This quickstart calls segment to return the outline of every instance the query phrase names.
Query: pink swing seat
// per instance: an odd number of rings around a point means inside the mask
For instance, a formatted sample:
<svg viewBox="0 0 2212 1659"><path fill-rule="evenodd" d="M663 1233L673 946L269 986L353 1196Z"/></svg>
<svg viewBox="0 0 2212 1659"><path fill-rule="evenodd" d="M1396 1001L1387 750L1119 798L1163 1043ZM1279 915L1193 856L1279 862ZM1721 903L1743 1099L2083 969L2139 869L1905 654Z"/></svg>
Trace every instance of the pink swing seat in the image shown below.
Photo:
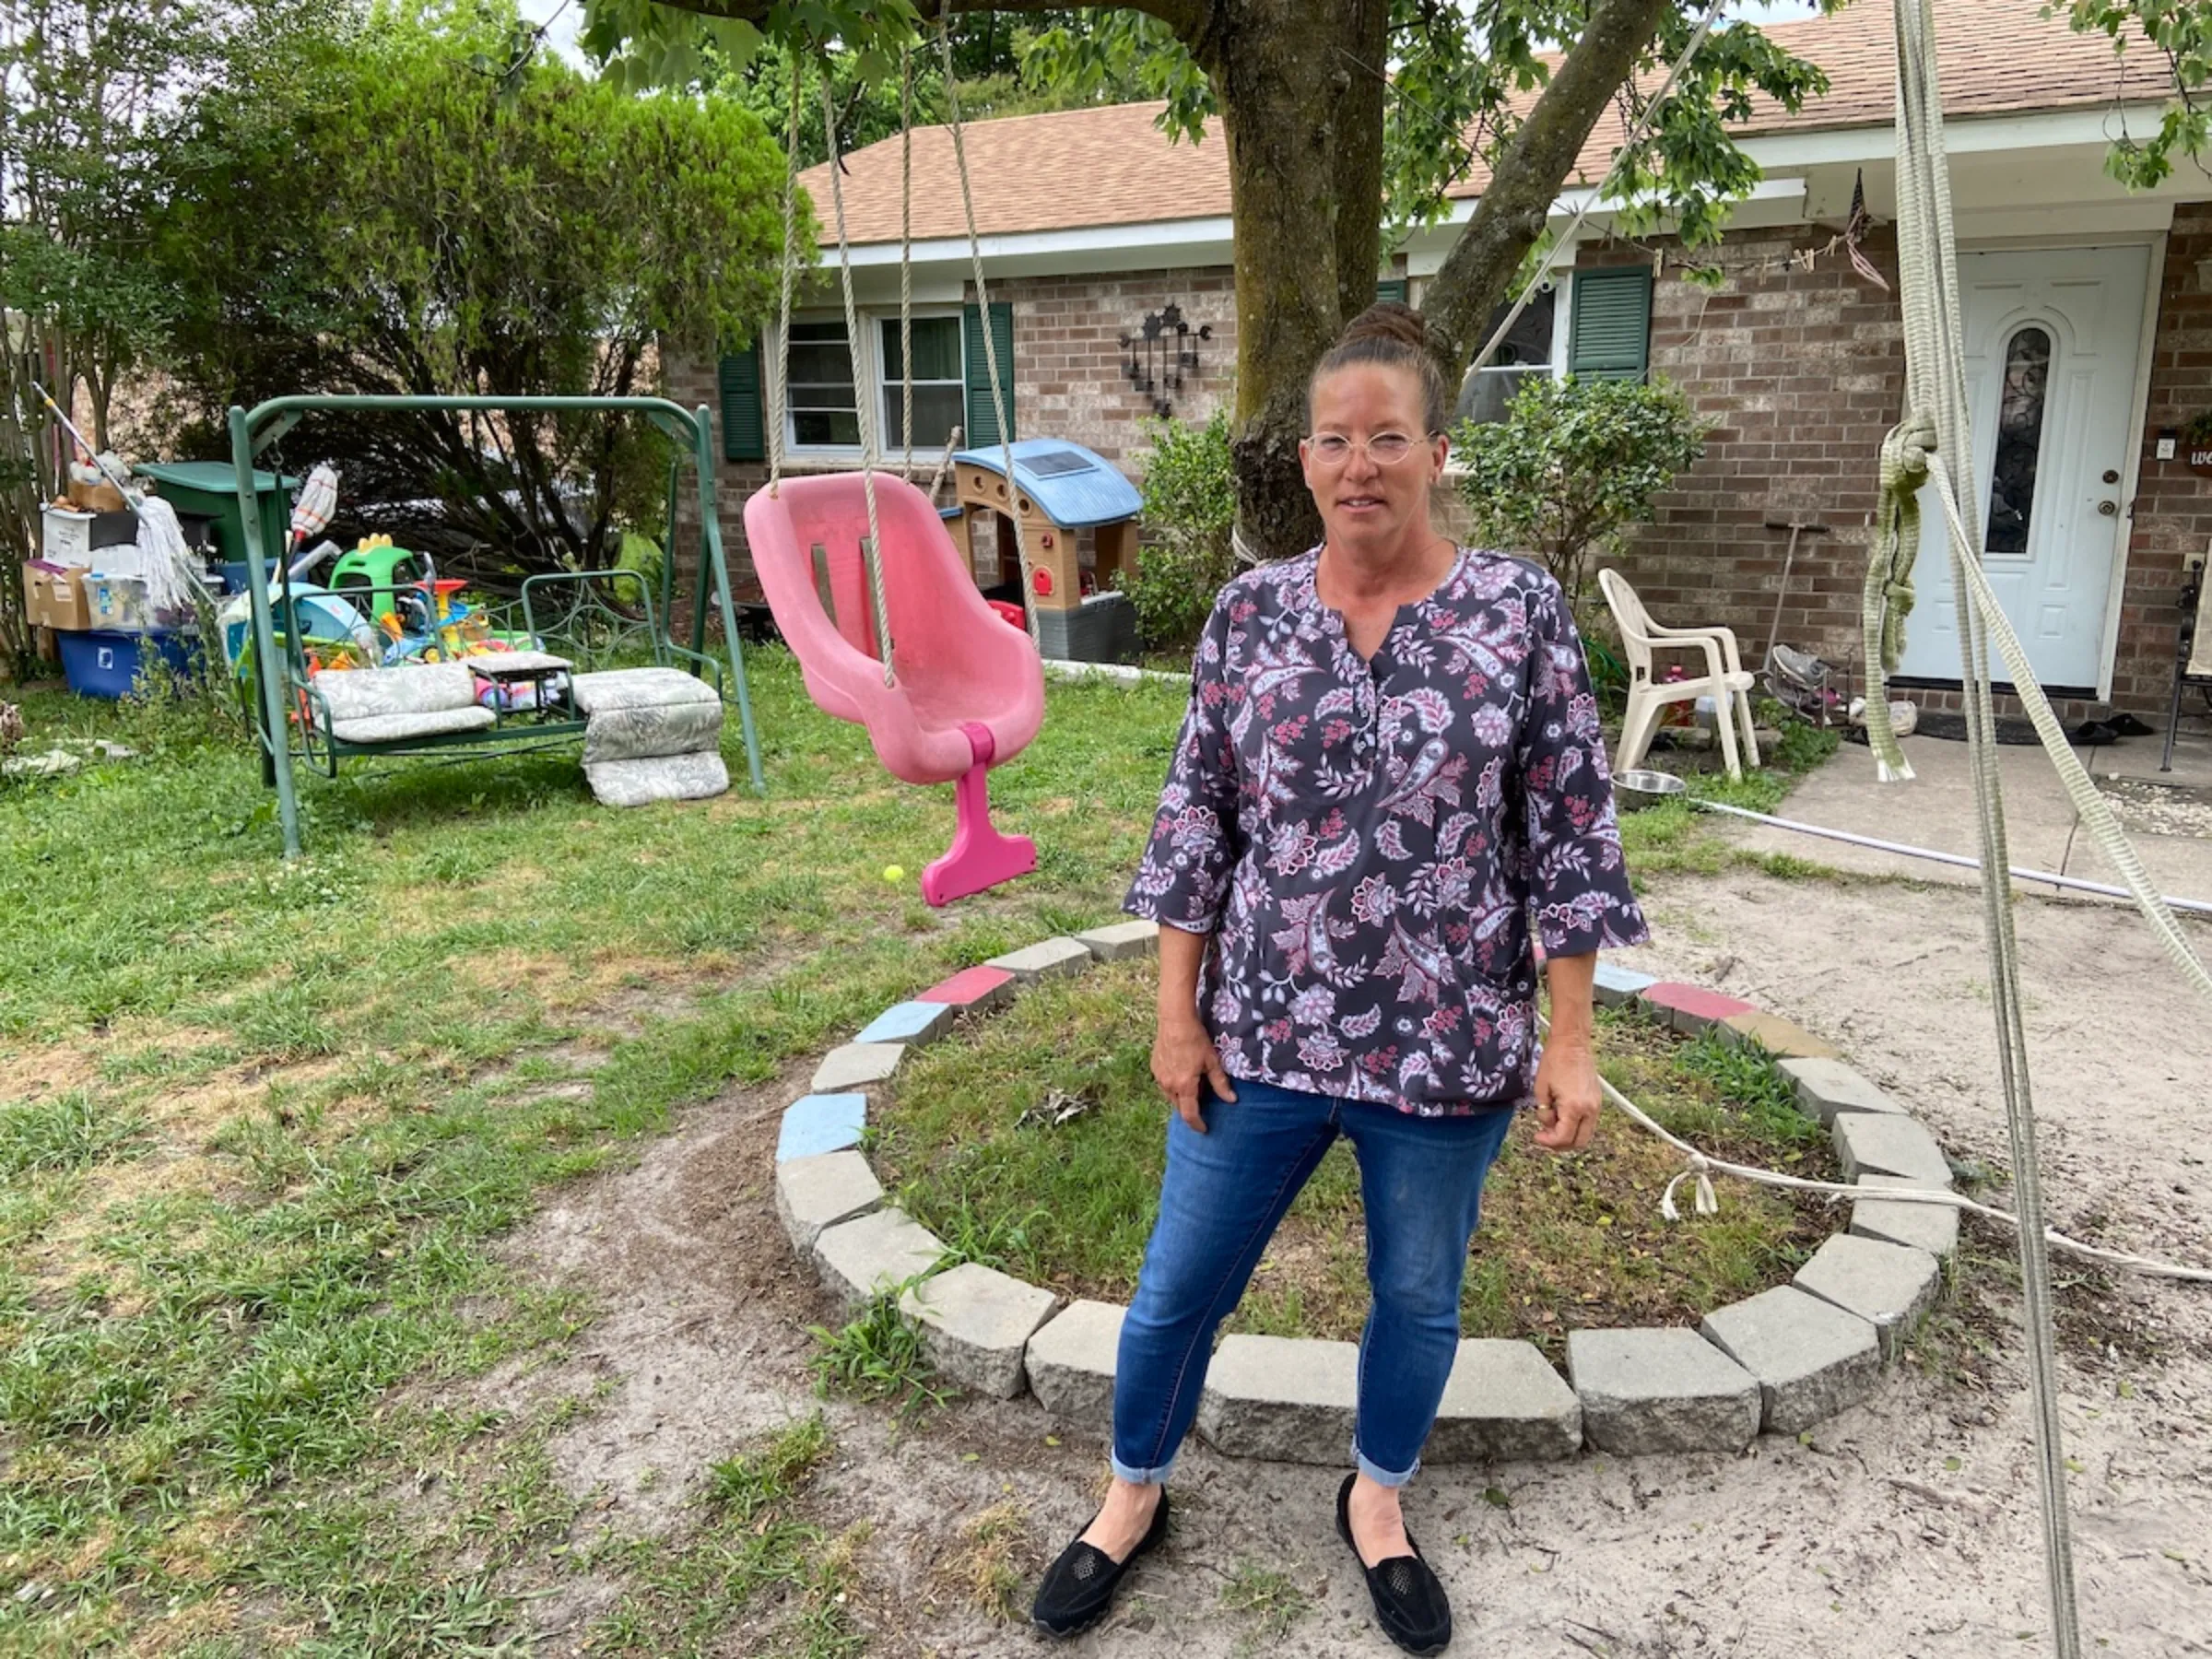
<svg viewBox="0 0 2212 1659"><path fill-rule="evenodd" d="M776 494L763 488L749 498L743 513L751 557L778 628L800 664L809 695L825 712L865 726L880 762L900 780L915 784L956 782L957 830L952 848L924 870L921 891L936 906L1035 869L1033 841L1000 834L989 821L986 771L1018 754L1041 729L1044 681L1038 653L1024 631L1007 625L982 597L932 502L912 484L881 472L874 474L886 603L891 619L896 681L887 688L863 547L868 531L864 477L856 473L784 479ZM818 548L829 605L818 584Z"/></svg>

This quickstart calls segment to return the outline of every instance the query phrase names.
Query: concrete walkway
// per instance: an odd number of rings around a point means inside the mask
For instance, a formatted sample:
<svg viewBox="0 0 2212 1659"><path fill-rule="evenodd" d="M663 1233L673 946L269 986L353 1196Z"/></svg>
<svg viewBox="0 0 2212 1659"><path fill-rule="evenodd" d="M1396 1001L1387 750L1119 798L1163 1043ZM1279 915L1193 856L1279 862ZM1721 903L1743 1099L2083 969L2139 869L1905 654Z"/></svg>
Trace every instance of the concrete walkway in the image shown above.
<svg viewBox="0 0 2212 1659"><path fill-rule="evenodd" d="M1822 827L1971 857L1978 853L1969 749L1964 743L1914 735L1902 744L1917 777L1909 784L1879 785L1867 749L1848 743L1792 792L1778 815ZM2159 737L2136 738L2084 758L2133 841L2153 881L2169 896L2212 901L2212 737L2189 733L2177 749L2174 772L2159 773ZM2005 810L2013 866L2056 872L2098 881L2116 881L2086 832L2077 832L2074 809L2041 747L2005 746L1999 751ZM1976 884L1977 872L1749 823L1715 820L1728 824L1726 833L1752 851L1787 854L1837 869L1936 883ZM2051 895L2054 888L2016 882L2020 890Z"/></svg>

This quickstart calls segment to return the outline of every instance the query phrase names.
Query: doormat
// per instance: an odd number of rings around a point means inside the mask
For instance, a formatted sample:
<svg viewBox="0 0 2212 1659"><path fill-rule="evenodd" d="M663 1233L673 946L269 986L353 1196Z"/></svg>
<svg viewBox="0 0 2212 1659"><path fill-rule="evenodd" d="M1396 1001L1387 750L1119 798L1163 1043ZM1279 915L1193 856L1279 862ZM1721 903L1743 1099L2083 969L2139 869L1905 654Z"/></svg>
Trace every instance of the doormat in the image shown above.
<svg viewBox="0 0 2212 1659"><path fill-rule="evenodd" d="M1936 712L1920 712L1912 735L1933 737L1940 740L1964 742L1968 735L1966 720L1962 714ZM1996 740L2001 745L2028 747L2038 745L2041 741L2031 723L2025 718L1999 718L1996 722ZM1865 727L1852 727L1846 731L1846 740L1865 746L1867 741Z"/></svg>

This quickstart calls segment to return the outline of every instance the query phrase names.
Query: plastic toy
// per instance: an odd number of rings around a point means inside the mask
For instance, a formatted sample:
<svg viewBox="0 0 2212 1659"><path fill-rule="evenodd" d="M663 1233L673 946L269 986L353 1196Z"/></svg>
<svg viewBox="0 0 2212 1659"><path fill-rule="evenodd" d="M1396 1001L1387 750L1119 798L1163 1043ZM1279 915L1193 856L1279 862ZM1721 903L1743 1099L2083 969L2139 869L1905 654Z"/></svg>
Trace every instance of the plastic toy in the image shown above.
<svg viewBox="0 0 2212 1659"><path fill-rule="evenodd" d="M388 609L393 596L420 582L429 571L426 557L394 545L388 534L365 537L351 551L341 554L332 569L329 584L334 591L346 594L357 589L368 589L372 603L380 600Z"/></svg>

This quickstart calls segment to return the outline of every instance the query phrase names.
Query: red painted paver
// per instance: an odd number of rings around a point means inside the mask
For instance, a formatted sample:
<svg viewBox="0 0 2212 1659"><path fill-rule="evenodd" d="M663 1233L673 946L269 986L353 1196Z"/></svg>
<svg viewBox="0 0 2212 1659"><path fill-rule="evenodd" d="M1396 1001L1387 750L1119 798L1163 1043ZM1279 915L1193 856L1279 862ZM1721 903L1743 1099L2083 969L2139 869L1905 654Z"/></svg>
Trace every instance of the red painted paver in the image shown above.
<svg viewBox="0 0 2212 1659"><path fill-rule="evenodd" d="M1735 1016L1756 1011L1750 1004L1704 989L1676 982L1662 982L1643 989L1640 1000L1660 1014L1677 1030L1689 1035L1699 1035L1711 1025Z"/></svg>
<svg viewBox="0 0 2212 1659"><path fill-rule="evenodd" d="M1000 969L979 965L959 972L938 984L918 994L913 1000L952 1006L979 1012L994 1006L1012 996L1016 979L1011 973Z"/></svg>

